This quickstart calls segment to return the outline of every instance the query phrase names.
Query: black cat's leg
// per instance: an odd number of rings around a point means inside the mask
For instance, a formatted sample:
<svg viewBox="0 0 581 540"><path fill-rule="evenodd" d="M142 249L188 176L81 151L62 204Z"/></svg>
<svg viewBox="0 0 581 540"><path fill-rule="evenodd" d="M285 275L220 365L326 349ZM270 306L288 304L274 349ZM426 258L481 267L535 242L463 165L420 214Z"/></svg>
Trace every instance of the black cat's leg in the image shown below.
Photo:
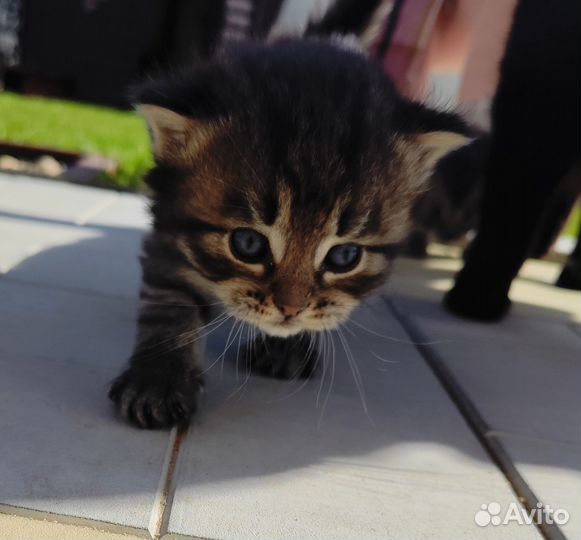
<svg viewBox="0 0 581 540"><path fill-rule="evenodd" d="M144 245L145 256L142 260L143 278L136 344L127 369L112 383L109 396L125 419L136 426L147 429L164 428L186 423L196 409L198 396L202 383L200 363L201 343L204 332L201 328L207 315L207 302L178 271L184 264L179 254L153 236Z"/></svg>
<svg viewBox="0 0 581 540"><path fill-rule="evenodd" d="M554 110L539 111L534 96L527 101L524 97L519 104L506 88L500 88L496 99L493 120L493 130L478 232L467 253L464 267L457 277L455 285L445 298L445 304L452 312L471 318L490 321L497 320L505 314L510 305L508 294L512 282L526 258L530 255L534 239L562 181L575 159L575 135L566 111ZM527 116L536 111L534 131ZM554 121L562 128L562 137L555 134Z"/></svg>
<svg viewBox="0 0 581 540"><path fill-rule="evenodd" d="M533 241L531 252L531 257L536 258L540 258L547 254L558 237L565 224L570 213L581 192L581 172L578 165L570 170L559 184L559 188L550 202L548 206L548 210L543 218L541 225Z"/></svg>
<svg viewBox="0 0 581 540"><path fill-rule="evenodd" d="M552 195L569 164L552 166L522 151L524 149L505 144L491 152L491 163L479 231L468 251L464 267L457 277L455 285L445 298L446 307L460 315L481 320L497 320L505 314L510 305L508 294L511 283L529 254L532 242L545 210L546 202Z"/></svg>
<svg viewBox="0 0 581 540"><path fill-rule="evenodd" d="M559 277L556 282L557 287L575 290L581 290L581 229L578 233L577 243L573 251L569 256L567 261Z"/></svg>
<svg viewBox="0 0 581 540"><path fill-rule="evenodd" d="M455 285L444 301L450 310L460 315L482 320L496 320L503 316L510 304L508 294L511 283L531 249L533 239L543 215L561 180L579 156L580 79L578 70L568 68L580 62L579 31L579 3L566 1L556 10L546 10L545 3L539 0L518 4L501 71L501 76L493 107L491 144L478 233L470 250L464 267L457 277ZM559 69L555 69L555 58L559 58Z"/></svg>
<svg viewBox="0 0 581 540"><path fill-rule="evenodd" d="M249 358L252 372L262 375L282 379L309 378L316 368L318 355L316 341L316 337L306 334L283 338L268 336L258 337L248 349Z"/></svg>

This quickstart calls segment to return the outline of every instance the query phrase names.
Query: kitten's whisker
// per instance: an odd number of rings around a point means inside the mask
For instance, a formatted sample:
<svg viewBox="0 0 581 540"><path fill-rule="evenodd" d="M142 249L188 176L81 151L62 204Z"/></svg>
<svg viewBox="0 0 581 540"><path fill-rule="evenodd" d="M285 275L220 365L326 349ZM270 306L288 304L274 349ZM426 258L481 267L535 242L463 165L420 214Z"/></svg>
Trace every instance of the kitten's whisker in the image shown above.
<svg viewBox="0 0 581 540"><path fill-rule="evenodd" d="M245 334L245 341L247 349L245 353L244 358L245 362L248 361L247 357L249 353L248 348L250 325L246 323L243 323L244 325L242 329ZM239 353L241 344L242 336L242 332L239 341L236 362L236 382L238 385L239 379ZM226 397L226 402L233 398L241 389L245 385L246 378L238 387Z"/></svg>
<svg viewBox="0 0 581 540"><path fill-rule="evenodd" d="M358 340L368 350L372 356L381 361L386 363L397 364L401 362L398 360L389 360L384 358L380 356L368 347L366 343L344 323L344 324L340 325L343 329L347 330L350 334L352 336Z"/></svg>
<svg viewBox="0 0 581 540"><path fill-rule="evenodd" d="M245 356L245 360L246 374L245 378L242 383L235 391L230 394L226 400L227 401L234 397L238 393L240 392L239 399L241 399L244 393L251 374L251 360L250 356L252 353L252 349L254 342L252 338L253 330L254 326L249 322L246 326L247 334L247 350Z"/></svg>
<svg viewBox="0 0 581 540"><path fill-rule="evenodd" d="M335 362L336 354L334 340L332 332L328 332L331 348L332 355L331 360L331 376L329 385L323 404L321 412L318 423L319 428L320 427L326 408L328 402L331 394L334 383L335 377Z"/></svg>
<svg viewBox="0 0 581 540"><path fill-rule="evenodd" d="M352 324L368 332L372 335L393 341L399 343L411 345L432 345L450 343L453 341L448 339L442 340L431 341L423 342L416 342L382 334L370 329L359 323L353 320L351 320L346 322L346 324L350 322Z"/></svg>
<svg viewBox="0 0 581 540"><path fill-rule="evenodd" d="M300 386L288 394L282 397L277 398L267 401L267 403L271 403L283 401L292 397L302 390L310 381L309 377L305 379L300 385ZM316 369L320 359L318 355L315 361L314 369Z"/></svg>
<svg viewBox="0 0 581 540"><path fill-rule="evenodd" d="M399 364L401 362L397 360L389 360L384 358L380 356L376 353L374 351L370 350L371 354L377 359L385 363L395 364Z"/></svg>
<svg viewBox="0 0 581 540"><path fill-rule="evenodd" d="M247 329L247 326L245 322L242 322L241 330L238 336L238 341L236 357L236 363L235 367L236 373L236 381L238 384L239 380L239 358L242 339L243 330Z"/></svg>
<svg viewBox="0 0 581 540"><path fill-rule="evenodd" d="M252 357L255 353L255 327L252 323L248 327L248 346L246 358L246 375L245 379L239 389L241 392L239 398L240 400L244 394L249 380L251 375L252 361Z"/></svg>
<svg viewBox="0 0 581 540"><path fill-rule="evenodd" d="M229 342L233 333L237 327L239 321L235 321L230 331L226 340L224 350L221 356L222 359L220 369L220 380L223 380L224 358L226 353L229 347ZM235 340L235 338L237 334L235 334L234 338Z"/></svg>
<svg viewBox="0 0 581 540"><path fill-rule="evenodd" d="M340 328L337 328L337 333L345 351L347 356L349 365L353 375L355 383L359 393L363 409L368 419L373 423L373 422L369 414L365 394L363 382L353 354L343 333Z"/></svg>
<svg viewBox="0 0 581 540"><path fill-rule="evenodd" d="M293 373L289 378L288 380L293 380L297 379L302 366L299 361ZM305 353L305 360L309 359L308 347ZM263 335L263 342L265 343L265 347L268 353L268 351L267 344L268 340L265 340Z"/></svg>
<svg viewBox="0 0 581 540"><path fill-rule="evenodd" d="M208 329L201 335L196 335L190 336L194 338L194 339L186 342L186 345L190 345L201 339L202 339L208 336L214 332L222 326L231 319L234 318L231 314L229 316L221 321L216 325L212 328Z"/></svg>
<svg viewBox="0 0 581 540"><path fill-rule="evenodd" d="M174 346L164 350L160 351L153 351L149 353L149 357L155 354L166 354L182 348L188 347L192 345L196 342L208 336L222 326L227 322L234 316L229 315L224 319L223 319L215 326L201 335L195 335L194 331L190 332L186 332L180 336L189 335L188 339L175 344L176 338L172 338L168 341L174 341ZM148 355L144 355L144 357L148 357ZM191 336L194 339L190 339Z"/></svg>
<svg viewBox="0 0 581 540"><path fill-rule="evenodd" d="M340 340L344 345L345 351L347 354L349 359L353 361L352 365L354 370L353 374L356 379L356 383L358 380L363 390L363 382L354 356L347 340L347 339L343 333L340 328L337 328L337 332L339 336Z"/></svg>
<svg viewBox="0 0 581 540"><path fill-rule="evenodd" d="M224 311L223 313L214 319L210 322L202 326L191 329L180 334L171 339L189 338L196 337L200 333L206 331L210 328L212 332L216 328L220 327L224 323L233 317ZM186 341L186 345L193 342ZM205 336L209 334L204 333Z"/></svg>
<svg viewBox="0 0 581 540"><path fill-rule="evenodd" d="M228 350L234 342L239 331L243 324L235 321L231 328L226 339L226 343L224 346L224 350L220 356L222 360L220 363L220 380L224 379L224 359ZM230 343L230 339L235 330L238 326L238 328L232 339L232 343Z"/></svg>
<svg viewBox="0 0 581 540"><path fill-rule="evenodd" d="M227 339L225 347L223 352L205 369L200 373L200 376L204 374L212 368L215 364L224 359L224 357L231 346L234 342L235 337L230 343L230 337L232 332L235 327L236 329L237 322L235 322ZM241 326L237 327L240 331ZM222 368L221 373L222 375ZM223 367L223 362L222 365Z"/></svg>
<svg viewBox="0 0 581 540"><path fill-rule="evenodd" d="M183 346L188 346L188 343L182 344L183 343L176 344L175 342L187 336L188 338L197 332L209 326L228 319L229 317L225 312L221 312L216 318L206 325L172 335L171 335L164 339L146 346L142 346L138 349L143 352L151 351L150 355L158 354L162 354ZM162 346L161 350L155 350L167 343L172 343L177 346L166 351ZM149 357L147 353L144 357Z"/></svg>
<svg viewBox="0 0 581 540"><path fill-rule="evenodd" d="M311 331L307 331L309 338L309 344L306 353L308 355L312 352L313 346L313 341L314 343L313 336L313 332Z"/></svg>
<svg viewBox="0 0 581 540"><path fill-rule="evenodd" d="M317 395L315 404L317 409L319 408L320 398L326 375L327 369L327 355L326 338L325 329L319 334L320 340L319 338L320 344L321 354L323 361L323 371L319 388Z"/></svg>

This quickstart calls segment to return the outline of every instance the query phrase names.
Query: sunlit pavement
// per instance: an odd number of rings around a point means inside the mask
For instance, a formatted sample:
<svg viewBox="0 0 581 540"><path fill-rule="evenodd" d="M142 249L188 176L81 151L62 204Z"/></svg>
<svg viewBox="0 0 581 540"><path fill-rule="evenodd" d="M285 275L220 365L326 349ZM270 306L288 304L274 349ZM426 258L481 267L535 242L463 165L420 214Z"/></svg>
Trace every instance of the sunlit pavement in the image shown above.
<svg viewBox="0 0 581 540"><path fill-rule="evenodd" d="M513 289L514 308L503 324L479 324L461 321L445 313L439 303L460 263L453 250L438 248L426 263L401 259L385 292L369 300L349 324L324 344L317 375L308 382L282 382L250 376L242 362L236 362L238 337L227 328L212 333L207 350L208 383L200 413L186 433L137 431L118 420L106 397L107 387L131 353L139 279L138 255L141 235L149 222L143 197L11 175L0 176L0 512L0 538L117 538L120 532L142 537L298 539L381 538L542 538L581 538L581 495L579 474L581 449L581 339L579 294L551 287L559 268L546 262L529 262ZM526 524L531 509L542 525Z"/></svg>

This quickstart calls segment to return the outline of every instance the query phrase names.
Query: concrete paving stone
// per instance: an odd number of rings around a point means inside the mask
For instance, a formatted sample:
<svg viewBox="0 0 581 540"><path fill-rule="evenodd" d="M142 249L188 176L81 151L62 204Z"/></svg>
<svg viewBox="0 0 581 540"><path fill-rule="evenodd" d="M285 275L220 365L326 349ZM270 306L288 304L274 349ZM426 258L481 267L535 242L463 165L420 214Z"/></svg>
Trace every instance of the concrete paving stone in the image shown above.
<svg viewBox="0 0 581 540"><path fill-rule="evenodd" d="M157 515L156 497L170 438L167 432L149 432L132 429L115 417L106 396L106 388L114 371L60 360L18 355L2 351L0 355L2 410L0 417L1 448L0 473L0 505L5 505L3 511L15 506L21 515L24 508L34 512L48 512L51 519L62 516L145 530L149 527L152 515Z"/></svg>
<svg viewBox="0 0 581 540"><path fill-rule="evenodd" d="M410 316L434 349L475 404L483 417L493 430L536 438L567 443L581 444L581 393L578 388L581 377L581 341L565 324L535 320L511 315L499 324L483 324L461 320L449 314L441 306L398 298L396 305Z"/></svg>
<svg viewBox="0 0 581 540"><path fill-rule="evenodd" d="M148 199L142 195L122 193L113 204L104 208L89 218L86 223L88 225L100 225L112 227L118 227L144 229L150 225L151 219L148 206Z"/></svg>
<svg viewBox="0 0 581 540"><path fill-rule="evenodd" d="M14 214L54 220L77 224L82 224L95 214L116 202L119 197L118 193L109 190L73 185L60 182L33 178L23 175L13 175L0 173L0 179L5 181L0 187L0 213Z"/></svg>
<svg viewBox="0 0 581 540"><path fill-rule="evenodd" d="M57 225L15 218L3 217L0 211L0 240L1 244L0 255L0 273L6 273L26 258L31 257L42 251L95 238L102 236L102 232L92 229L62 225Z"/></svg>
<svg viewBox="0 0 581 540"><path fill-rule="evenodd" d="M133 343L137 305L136 301L84 294L21 283L0 277L0 350L2 354L11 353L21 356L39 356L60 360L68 360L97 367L106 365L119 370L130 354Z"/></svg>
<svg viewBox="0 0 581 540"><path fill-rule="evenodd" d="M119 198L111 208L110 214L106 212L89 227L82 227L29 218L1 216L5 201L0 201L0 235L3 249L0 254L0 272L10 272L10 278L51 286L133 298L138 293L140 270L138 258L141 246L144 224L144 197L128 195L115 196ZM117 217L118 221L116 226L111 225Z"/></svg>
<svg viewBox="0 0 581 540"><path fill-rule="evenodd" d="M483 528L474 523L475 512L492 497L505 505L516 500L507 482L491 462L410 341L379 299L360 312L356 321L368 330L349 324L356 337L346 334L359 370L367 409L366 413L351 368L338 336L334 336L335 357L328 340L327 355L314 379L305 383L247 377L245 367L235 368L237 342L230 348L229 359L222 368L219 361L209 371L209 379L199 418L188 435L178 465L177 484L169 524L170 534L223 539L248 538L288 539L293 538L539 538L537 530L531 527ZM227 343L223 341L208 348L207 360L209 367L219 358ZM390 337L380 337L370 331Z"/></svg>
<svg viewBox="0 0 581 540"><path fill-rule="evenodd" d="M141 271L139 261L139 254L141 250L141 232L137 230L113 230L101 231L98 236L88 236L70 243L58 245L43 250L23 260L7 274L7 278L54 287L133 299L138 295ZM79 229L93 231L84 227Z"/></svg>
<svg viewBox="0 0 581 540"><path fill-rule="evenodd" d="M551 441L532 440L528 438L509 435L503 435L497 437L527 483L533 490L539 501L550 504L553 510L562 509L568 513L569 519L566 524L558 525L566 537L572 540L581 538L581 450L578 445L556 443Z"/></svg>

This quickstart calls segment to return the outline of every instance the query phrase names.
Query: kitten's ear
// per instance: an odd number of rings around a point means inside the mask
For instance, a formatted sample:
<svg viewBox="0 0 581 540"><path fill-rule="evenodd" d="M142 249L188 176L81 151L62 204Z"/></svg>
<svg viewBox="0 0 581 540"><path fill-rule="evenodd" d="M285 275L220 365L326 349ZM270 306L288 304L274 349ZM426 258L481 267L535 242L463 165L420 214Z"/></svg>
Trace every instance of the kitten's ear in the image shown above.
<svg viewBox="0 0 581 540"><path fill-rule="evenodd" d="M416 136L416 144L418 144L422 158L422 167L427 171L431 172L434 168L439 160L449 153L457 149L470 143L473 139L458 133L446 131L435 131L433 132L423 133Z"/></svg>
<svg viewBox="0 0 581 540"><path fill-rule="evenodd" d="M151 135L154 155L157 161L173 163L184 163L189 162L206 147L216 132L216 126L207 121L197 120L177 113L171 110L157 105L145 104L140 104L136 106L137 112L144 117L148 125Z"/></svg>

